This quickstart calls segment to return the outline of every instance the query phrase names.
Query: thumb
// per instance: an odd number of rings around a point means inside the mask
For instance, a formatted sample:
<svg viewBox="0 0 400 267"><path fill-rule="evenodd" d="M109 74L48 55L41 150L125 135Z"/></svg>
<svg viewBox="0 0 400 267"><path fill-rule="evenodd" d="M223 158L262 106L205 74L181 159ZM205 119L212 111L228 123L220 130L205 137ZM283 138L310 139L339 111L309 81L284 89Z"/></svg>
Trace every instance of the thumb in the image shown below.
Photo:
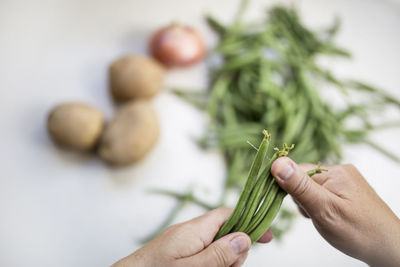
<svg viewBox="0 0 400 267"><path fill-rule="evenodd" d="M239 260L243 256L247 253L251 246L251 240L245 233L237 232L225 236L212 243L205 249L199 253L191 257L184 259L188 261L183 265L192 266L202 266L225 267L230 266Z"/></svg>
<svg viewBox="0 0 400 267"><path fill-rule="evenodd" d="M283 189L295 199L307 212L312 214L317 211L322 207L324 200L328 193L325 188L318 184L313 180L304 172L300 168L294 161L287 157L282 157L275 160L271 167L271 172L274 177L276 181L280 186Z"/></svg>

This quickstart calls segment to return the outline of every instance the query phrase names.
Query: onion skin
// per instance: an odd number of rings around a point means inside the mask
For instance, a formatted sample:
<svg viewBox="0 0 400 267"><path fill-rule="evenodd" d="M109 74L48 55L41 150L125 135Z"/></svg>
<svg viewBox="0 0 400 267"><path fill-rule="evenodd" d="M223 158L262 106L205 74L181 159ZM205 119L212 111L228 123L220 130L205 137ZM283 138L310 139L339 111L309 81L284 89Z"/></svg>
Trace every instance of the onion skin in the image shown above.
<svg viewBox="0 0 400 267"><path fill-rule="evenodd" d="M203 39L197 31L191 27L174 23L170 25L160 29L151 37L149 48L152 56L168 68L175 67L184 67L195 64L204 58L206 51Z"/></svg>

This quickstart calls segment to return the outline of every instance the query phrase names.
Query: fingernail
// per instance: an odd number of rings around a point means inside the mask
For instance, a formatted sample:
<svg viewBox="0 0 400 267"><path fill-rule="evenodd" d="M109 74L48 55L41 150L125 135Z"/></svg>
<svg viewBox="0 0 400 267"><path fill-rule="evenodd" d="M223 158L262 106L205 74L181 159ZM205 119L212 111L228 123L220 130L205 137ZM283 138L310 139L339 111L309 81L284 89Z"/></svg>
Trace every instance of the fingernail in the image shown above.
<svg viewBox="0 0 400 267"><path fill-rule="evenodd" d="M242 236L237 236L239 237L236 237L230 241L230 245L235 254L241 254L246 251L247 251L249 247L249 243L247 239L246 238Z"/></svg>
<svg viewBox="0 0 400 267"><path fill-rule="evenodd" d="M281 163L282 164L278 166L277 174L278 178L282 179L283 180L287 180L291 177L294 172L294 171L293 167L287 162L285 161Z"/></svg>

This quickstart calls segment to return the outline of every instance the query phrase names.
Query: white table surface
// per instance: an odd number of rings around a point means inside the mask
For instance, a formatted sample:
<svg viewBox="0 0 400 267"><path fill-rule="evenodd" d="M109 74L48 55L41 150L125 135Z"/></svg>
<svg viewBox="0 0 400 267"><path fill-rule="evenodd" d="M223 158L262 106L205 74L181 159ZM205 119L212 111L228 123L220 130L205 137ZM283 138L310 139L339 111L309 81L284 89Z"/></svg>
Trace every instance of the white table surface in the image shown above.
<svg viewBox="0 0 400 267"><path fill-rule="evenodd" d="M220 0L162 0L132 1L124 0L104 1L86 0L30 1L0 0L0 119L1 123L0 156L2 170L0 180L0 266L107 266L138 248L136 240L156 227L175 203L169 198L147 194L146 190L154 186L182 190L192 184L197 185L199 193L204 195L205 187L216 198L220 192L224 170L224 160L217 151L201 151L192 141L192 136L200 136L204 128L205 118L202 113L165 91L154 99L161 124L161 137L156 147L145 160L133 167L121 169L108 168L98 158L57 149L50 141L45 130L46 115L51 107L62 101L79 100L97 105L109 119L114 109L107 92L107 67L112 60L123 54L144 52L148 36L153 30L174 20L191 24L199 28L207 38L209 46L215 40L203 21L203 15L208 12L227 22L231 19L238 1ZM343 18L343 27L337 40L354 54L353 61L336 60L327 62L339 75L362 79L379 85L400 98L399 50L400 46L400 1L346 0L306 0L298 2L308 25L328 25L336 14ZM308 220L298 219L294 228L281 243L276 242L255 248L251 251L245 266L365 266L337 251L322 239ZM400 213L400 166L365 146L359 145L346 147L344 161L355 164L382 197L399 216ZM199 65L190 69L171 72L166 84L201 88L206 84L205 66ZM399 129L373 135L378 141L400 154ZM277 1L253 1L248 17L257 17L265 6ZM177 220L183 220L202 213L202 209L190 207L185 210ZM285 204L291 205L289 197Z"/></svg>

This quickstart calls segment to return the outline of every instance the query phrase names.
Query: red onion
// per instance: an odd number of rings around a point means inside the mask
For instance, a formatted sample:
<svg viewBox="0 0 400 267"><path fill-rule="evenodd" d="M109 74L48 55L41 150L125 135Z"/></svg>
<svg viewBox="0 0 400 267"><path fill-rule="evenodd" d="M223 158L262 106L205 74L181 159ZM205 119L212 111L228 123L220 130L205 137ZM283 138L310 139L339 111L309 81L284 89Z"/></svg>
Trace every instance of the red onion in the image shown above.
<svg viewBox="0 0 400 267"><path fill-rule="evenodd" d="M150 50L153 57L168 67L184 67L198 62L205 56L205 46L202 38L196 30L188 26L187 26L174 23L157 31L152 37L150 43Z"/></svg>

